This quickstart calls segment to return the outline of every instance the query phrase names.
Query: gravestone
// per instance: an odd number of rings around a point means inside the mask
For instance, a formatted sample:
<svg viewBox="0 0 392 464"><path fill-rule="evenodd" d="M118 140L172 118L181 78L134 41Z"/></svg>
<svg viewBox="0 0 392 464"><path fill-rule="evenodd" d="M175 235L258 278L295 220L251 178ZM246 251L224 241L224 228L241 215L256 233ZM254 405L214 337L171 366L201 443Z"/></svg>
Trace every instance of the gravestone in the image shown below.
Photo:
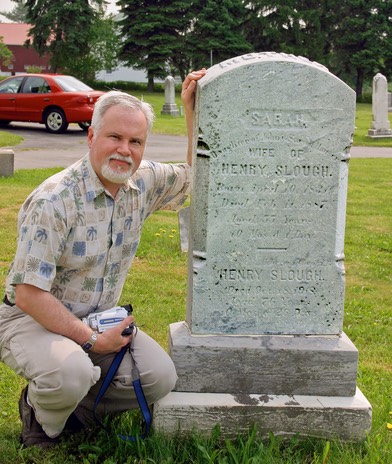
<svg viewBox="0 0 392 464"><path fill-rule="evenodd" d="M388 85L386 77L379 73L373 77L372 102L372 111L373 117L371 127L368 131L368 136L372 138L379 138L392 137L392 133L388 116L389 99L388 96Z"/></svg>
<svg viewBox="0 0 392 464"><path fill-rule="evenodd" d="M355 93L323 66L303 58L273 53L260 53L240 56L213 66L199 82L196 99L195 120L194 174L190 216L191 234L189 248L188 295L186 321L171 324L169 347L179 378L175 390L154 406L155 426L168 432L200 430L209 431L219 422L223 433L228 435L250 428L255 422L262 433L364 439L371 426L371 406L356 386L358 355L357 349L342 330L344 297L344 237L349 155L354 127Z"/></svg>
<svg viewBox="0 0 392 464"><path fill-rule="evenodd" d="M186 207L179 210L178 215L179 230L180 240L180 248L182 252L187 252L189 245L189 238L190 230L189 232L190 222L190 207Z"/></svg>
<svg viewBox="0 0 392 464"><path fill-rule="evenodd" d="M0 177L12 177L14 174L14 154L13 150L9 149L0 149Z"/></svg>
<svg viewBox="0 0 392 464"><path fill-rule="evenodd" d="M162 109L161 114L168 114L174 116L179 116L179 111L177 106L175 102L175 82L173 76L167 76L164 82L164 86L165 102Z"/></svg>

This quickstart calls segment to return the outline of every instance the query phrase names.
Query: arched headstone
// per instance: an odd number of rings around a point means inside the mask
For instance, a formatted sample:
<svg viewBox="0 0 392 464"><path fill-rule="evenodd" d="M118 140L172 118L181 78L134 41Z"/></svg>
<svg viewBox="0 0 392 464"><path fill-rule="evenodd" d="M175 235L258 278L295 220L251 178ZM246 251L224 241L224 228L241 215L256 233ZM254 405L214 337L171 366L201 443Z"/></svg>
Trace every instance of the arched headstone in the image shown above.
<svg viewBox="0 0 392 464"><path fill-rule="evenodd" d="M155 406L156 423L166 430L212 429L218 421L224 434L244 429L255 423L265 432L359 439L364 439L371 425L371 406L356 387L358 353L354 345L342 331L344 299L344 240L349 153L354 130L355 92L321 65L300 57L274 53L259 53L240 56L213 66L199 82L196 101L193 193L191 197L191 237L189 247L188 297L186 322L172 324L170 328L170 352L179 376L175 391Z"/></svg>

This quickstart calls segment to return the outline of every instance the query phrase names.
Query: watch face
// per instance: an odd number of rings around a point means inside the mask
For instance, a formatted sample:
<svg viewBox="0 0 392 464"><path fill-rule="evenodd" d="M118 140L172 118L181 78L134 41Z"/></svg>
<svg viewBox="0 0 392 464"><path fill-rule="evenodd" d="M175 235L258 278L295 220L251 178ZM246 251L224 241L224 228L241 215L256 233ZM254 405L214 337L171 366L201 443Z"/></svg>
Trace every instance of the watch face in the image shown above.
<svg viewBox="0 0 392 464"><path fill-rule="evenodd" d="M90 337L90 339L85 343L82 346L83 349L88 351L89 350L93 347L98 338L96 333L93 333Z"/></svg>

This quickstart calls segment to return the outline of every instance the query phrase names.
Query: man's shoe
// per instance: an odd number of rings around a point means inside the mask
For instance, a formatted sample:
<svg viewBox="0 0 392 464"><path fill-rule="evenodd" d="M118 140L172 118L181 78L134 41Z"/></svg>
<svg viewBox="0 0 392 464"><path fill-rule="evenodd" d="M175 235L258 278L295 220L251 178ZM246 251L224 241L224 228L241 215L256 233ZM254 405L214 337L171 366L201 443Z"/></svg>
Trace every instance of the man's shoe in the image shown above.
<svg viewBox="0 0 392 464"><path fill-rule="evenodd" d="M59 438L49 438L43 430L41 426L36 420L33 408L27 403L27 387L25 387L21 394L19 402L19 412L22 423L22 432L20 438L21 443L26 447L35 446L42 448L48 448L54 446L59 443Z"/></svg>
<svg viewBox="0 0 392 464"><path fill-rule="evenodd" d="M86 427L78 418L74 412L68 418L63 431L73 434L81 432L86 429Z"/></svg>

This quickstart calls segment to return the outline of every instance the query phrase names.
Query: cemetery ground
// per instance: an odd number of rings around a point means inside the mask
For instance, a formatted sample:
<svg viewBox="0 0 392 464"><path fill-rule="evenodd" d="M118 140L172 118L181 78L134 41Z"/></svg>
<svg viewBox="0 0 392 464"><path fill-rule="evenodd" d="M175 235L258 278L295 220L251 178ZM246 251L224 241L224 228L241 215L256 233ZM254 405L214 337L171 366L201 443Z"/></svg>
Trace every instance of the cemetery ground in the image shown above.
<svg viewBox="0 0 392 464"><path fill-rule="evenodd" d="M158 434L137 443L123 443L114 433L131 433L131 419L136 414L126 414L110 425L114 434L108 435L100 428L69 438L53 450L44 452L37 449L21 449L18 440L21 425L17 410L18 396L26 382L0 363L0 463L5 464L34 463L46 464L89 463L262 463L387 463L392 461L392 432L387 425L392 422L392 403L391 390L392 380L391 347L392 299L391 288L392 248L392 206L390 199L392 180L392 159L352 159L350 165L346 236L346 295L344 329L359 351L359 364L358 385L373 406L373 423L371 432L365 442L356 444L314 439L283 441L276 435L263 441L252 428L247 435L230 441L220 437L218 427L211 437L204 438L194 434L186 438L168 437ZM133 302L137 323L166 347L169 323L184 320L187 279L187 256L180 252L179 237L176 213L157 212L147 221L138 253L122 295L121 303ZM18 170L13 178L0 178L0 238L2 245L0 252L0 286L3 290L8 266L13 257L17 230L15 226L18 209L29 191L58 169Z"/></svg>
<svg viewBox="0 0 392 464"><path fill-rule="evenodd" d="M141 463L318 463L371 464L392 462L392 367L391 363L392 317L391 273L392 263L392 204L390 200L392 183L392 159L365 159L351 159L350 166L345 249L346 287L344 329L359 351L358 386L373 406L373 421L371 433L363 443L345 443L338 440L306 439L293 438L284 442L279 436L259 437L255 429L250 428L249 433L230 440L220 436L218 427L209 437L202 437L195 433L187 437L168 437L154 432L147 440L134 443L121 441L114 433L134 433L138 423L138 413L125 414L109 425L113 433L109 435L99 428L67 438L55 449L45 452L38 449L21 449L18 440L21 426L17 409L19 394L26 382L0 363L0 463L5 464L34 463L46 464ZM138 324L166 348L169 323L185 319L187 275L187 256L180 251L177 217L174 213L157 212L146 222L141 243L122 296L120 303L132 302ZM15 250L17 213L26 196L42 181L60 169L17 170L14 178L0 178L0 288L4 290L6 274ZM363 129L365 135L370 126L369 105L365 105L366 116L360 116L357 108L356 132ZM364 145L392 146L392 140L371 140L366 137ZM172 118L159 116L160 106L156 105L158 127L161 119L167 124L174 124ZM177 118L176 124L180 125L182 118Z"/></svg>

